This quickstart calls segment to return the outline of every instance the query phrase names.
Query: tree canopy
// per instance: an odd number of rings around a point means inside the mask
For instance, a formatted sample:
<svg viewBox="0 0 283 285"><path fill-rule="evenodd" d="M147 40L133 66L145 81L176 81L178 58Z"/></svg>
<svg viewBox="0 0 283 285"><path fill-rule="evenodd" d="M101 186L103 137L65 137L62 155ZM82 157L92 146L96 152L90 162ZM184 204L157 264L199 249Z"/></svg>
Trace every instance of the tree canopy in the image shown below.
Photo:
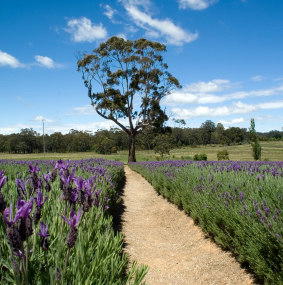
<svg viewBox="0 0 283 285"><path fill-rule="evenodd" d="M83 57L77 62L78 66L78 71L82 72L85 86L88 88L88 96L90 97L92 105L98 114L105 119L111 120L117 124L122 130L128 134L129 140L129 162L136 161L135 154L135 141L136 135L144 130L147 126L161 127L168 118L164 110L161 109L160 104L161 99L171 93L171 91L177 88L182 88L178 80L167 71L168 67L163 61L162 54L167 51L165 45L157 42L152 42L143 38L134 41L134 42L113 36L103 43L90 54L83 54ZM122 123L120 119L127 119L127 124Z"/></svg>

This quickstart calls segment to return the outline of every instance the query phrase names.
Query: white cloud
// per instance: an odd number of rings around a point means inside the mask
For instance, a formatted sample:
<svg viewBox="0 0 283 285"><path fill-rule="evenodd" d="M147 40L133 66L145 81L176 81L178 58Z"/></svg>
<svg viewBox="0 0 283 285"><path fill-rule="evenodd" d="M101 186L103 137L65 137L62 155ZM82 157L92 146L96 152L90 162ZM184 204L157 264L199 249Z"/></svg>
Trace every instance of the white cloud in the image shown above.
<svg viewBox="0 0 283 285"><path fill-rule="evenodd" d="M86 105L82 107L76 107L71 109L69 113L65 114L68 115L91 115L96 114L96 112L93 107L92 105Z"/></svg>
<svg viewBox="0 0 283 285"><path fill-rule="evenodd" d="M282 81L283 79L283 77L278 78L274 79L274 81Z"/></svg>
<svg viewBox="0 0 283 285"><path fill-rule="evenodd" d="M50 58L49 57L36 55L35 58L35 59L39 64L40 65L44 67L50 68L54 68L55 66L55 65L54 61Z"/></svg>
<svg viewBox="0 0 283 285"><path fill-rule="evenodd" d="M224 106L221 107L211 108L203 106L199 106L199 107L192 109L185 109L175 108L171 110L174 115L181 118L186 119L188 119L192 117L211 117L226 116L231 114L231 113L228 107Z"/></svg>
<svg viewBox="0 0 283 285"><path fill-rule="evenodd" d="M117 12L108 5L105 5L104 7L106 10L103 14L107 16L110 20L113 20L113 15Z"/></svg>
<svg viewBox="0 0 283 285"><path fill-rule="evenodd" d="M182 45L186 42L188 43L197 39L198 37L198 32L194 33L188 32L182 29L181 27L177 26L169 19L162 20L154 19L148 14L139 10L137 6L130 3L137 1L124 2L125 8L127 10L128 14L132 19L135 23L137 25L147 31L147 36L156 37L164 36L166 40L169 44L176 45Z"/></svg>
<svg viewBox="0 0 283 285"><path fill-rule="evenodd" d="M259 108L264 109L279 109L283 108L283 101L276 101L274 102L270 102L262 103L258 104Z"/></svg>
<svg viewBox="0 0 283 285"><path fill-rule="evenodd" d="M180 90L173 92L168 96L164 98L162 103L166 105L172 105L170 106L180 105L188 103L208 104L209 103L219 103L230 100L237 99L235 100L243 99L249 97L262 97L267 96L278 95L282 94L283 89L283 85L267 89L263 89L247 91L240 91L228 94L216 95L211 93L222 92L232 88L239 87L239 84L232 83L228 80L220 79L216 79L208 82L203 82L193 83Z"/></svg>
<svg viewBox="0 0 283 285"><path fill-rule="evenodd" d="M220 79L216 79L208 82L203 82L193 83L189 85L187 85L185 89L187 92L198 93L207 93L221 91L228 89L231 87L231 84L229 80Z"/></svg>
<svg viewBox="0 0 283 285"><path fill-rule="evenodd" d="M26 65L19 62L19 60L12 56L0 50L0 67L3 66L9 66L13 68L19 68L26 67Z"/></svg>
<svg viewBox="0 0 283 285"><path fill-rule="evenodd" d="M234 114L242 114L251 113L259 109L260 107L256 105L250 104L245 104L239 101L240 102L233 102L233 104L234 108L230 111Z"/></svg>
<svg viewBox="0 0 283 285"><path fill-rule="evenodd" d="M180 0L178 1L180 5L178 6L182 9L191 8L189 9L198 10L202 10L207 8L211 5L218 2L218 0Z"/></svg>
<svg viewBox="0 0 283 285"><path fill-rule="evenodd" d="M241 123L245 122L245 119L243 118L234 118L236 119L228 120L221 120L217 123L220 123L224 125L231 125L239 123Z"/></svg>
<svg viewBox="0 0 283 285"><path fill-rule="evenodd" d="M283 109L283 101L278 101L268 102L256 104L245 104L241 102L233 102L232 106L226 107L228 106L223 106L212 108L205 106L201 106L194 108L174 108L170 110L176 117L184 119L188 119L192 117L218 117L231 115L236 114L243 114L252 113L256 111L262 110L275 109Z"/></svg>
<svg viewBox="0 0 283 285"><path fill-rule="evenodd" d="M49 122L53 122L53 120L47 118L43 118L45 117L38 115L40 116L35 116L37 117L33 120L31 121L40 121L43 122L41 121Z"/></svg>
<svg viewBox="0 0 283 285"><path fill-rule="evenodd" d="M92 42L99 39L103 39L107 37L107 30L103 27L102 22L98 25L93 24L90 19L85 18L87 17L83 17L79 19L72 19L67 22L67 24L68 28L64 29L66 31L72 35L72 39L76 42Z"/></svg>
<svg viewBox="0 0 283 285"><path fill-rule="evenodd" d="M267 79L261 75L259 75L251 77L251 80L256 81L261 81L265 79Z"/></svg>

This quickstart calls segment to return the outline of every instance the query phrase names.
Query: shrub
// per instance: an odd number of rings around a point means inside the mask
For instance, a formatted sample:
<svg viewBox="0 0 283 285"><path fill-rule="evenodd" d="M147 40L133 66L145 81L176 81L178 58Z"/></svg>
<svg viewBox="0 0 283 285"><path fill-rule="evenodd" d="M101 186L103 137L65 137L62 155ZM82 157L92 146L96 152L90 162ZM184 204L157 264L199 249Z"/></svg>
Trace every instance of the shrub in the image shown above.
<svg viewBox="0 0 283 285"><path fill-rule="evenodd" d="M223 151L219 151L217 154L217 157L218 161L221 160L229 160L229 154L227 150L221 150Z"/></svg>
<svg viewBox="0 0 283 285"><path fill-rule="evenodd" d="M207 161L207 155L204 153L200 154L195 154L193 158L194 161Z"/></svg>

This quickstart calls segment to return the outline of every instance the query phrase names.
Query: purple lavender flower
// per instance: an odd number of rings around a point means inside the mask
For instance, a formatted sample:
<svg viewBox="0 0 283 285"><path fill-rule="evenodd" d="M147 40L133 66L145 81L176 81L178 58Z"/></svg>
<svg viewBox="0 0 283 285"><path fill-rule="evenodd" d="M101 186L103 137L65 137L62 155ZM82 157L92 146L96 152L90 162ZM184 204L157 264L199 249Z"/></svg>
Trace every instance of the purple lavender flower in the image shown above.
<svg viewBox="0 0 283 285"><path fill-rule="evenodd" d="M22 178L21 180L17 178L16 178L17 190L19 197L22 199L26 197L27 197L27 195L25 183Z"/></svg>
<svg viewBox="0 0 283 285"><path fill-rule="evenodd" d="M12 203L11 203L9 208L6 208L3 214L3 217L6 224L10 227L17 222L17 221L20 217L19 213L17 212L15 216L14 221L12 215L13 215L12 210ZM9 216L9 221L8 219Z"/></svg>
<svg viewBox="0 0 283 285"><path fill-rule="evenodd" d="M71 211L70 216L70 222L66 217L66 216L61 215L61 216L64 220L64 221L70 225L70 227L74 228L78 225L81 215L81 208L79 208L78 213L78 215L76 215L75 211Z"/></svg>
<svg viewBox="0 0 283 285"><path fill-rule="evenodd" d="M73 180L76 186L77 190L82 190L84 182L83 178L80 176L78 177L74 177Z"/></svg>
<svg viewBox="0 0 283 285"><path fill-rule="evenodd" d="M276 212L279 217L279 209L276 209Z"/></svg>
<svg viewBox="0 0 283 285"><path fill-rule="evenodd" d="M7 176L3 176L2 178L0 175L0 192L7 179Z"/></svg>
<svg viewBox="0 0 283 285"><path fill-rule="evenodd" d="M44 222L42 221L40 225L40 228L41 232L36 234L39 235L42 237L41 244L41 246L44 251L47 251L49 247L50 243L48 239L48 236L51 236L47 233L48 231L48 223L46 224L46 228Z"/></svg>
<svg viewBox="0 0 283 285"><path fill-rule="evenodd" d="M46 185L45 183L45 189L48 193L51 189L50 182L49 183L51 176L52 173L48 173L48 174L43 173L43 177L45 181Z"/></svg>
<svg viewBox="0 0 283 285"><path fill-rule="evenodd" d="M48 232L48 222L45 227L45 225L43 221L40 223L40 228L41 232L36 234L39 235L44 238L50 236L47 232Z"/></svg>
<svg viewBox="0 0 283 285"><path fill-rule="evenodd" d="M37 207L42 208L42 207L46 201L47 199L47 198L46 196L43 202L43 194L39 189L38 194L38 195L35 199L35 200Z"/></svg>
<svg viewBox="0 0 283 285"><path fill-rule="evenodd" d="M30 214L32 210L33 206L33 198L32 196L29 202L26 202L23 200L18 199L17 206L18 210L16 215L20 215L18 216L22 218L27 218Z"/></svg>
<svg viewBox="0 0 283 285"><path fill-rule="evenodd" d="M265 175L263 173L261 176L264 182L265 178Z"/></svg>
<svg viewBox="0 0 283 285"><path fill-rule="evenodd" d="M14 256L15 255L19 257L19 259L23 259L24 255L22 251L20 249L18 252L14 252ZM28 251L31 253L32 251L33 250Z"/></svg>
<svg viewBox="0 0 283 285"><path fill-rule="evenodd" d="M273 217L274 221L276 221L276 216L275 215L271 216Z"/></svg>

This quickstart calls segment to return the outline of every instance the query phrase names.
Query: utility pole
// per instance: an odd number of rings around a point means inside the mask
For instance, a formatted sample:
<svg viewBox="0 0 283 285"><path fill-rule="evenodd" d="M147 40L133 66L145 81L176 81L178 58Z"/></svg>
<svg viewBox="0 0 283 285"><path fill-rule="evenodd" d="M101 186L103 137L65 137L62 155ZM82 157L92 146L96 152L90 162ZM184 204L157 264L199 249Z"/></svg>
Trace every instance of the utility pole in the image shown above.
<svg viewBox="0 0 283 285"><path fill-rule="evenodd" d="M44 128L44 119L42 120L43 126L43 145L44 157L44 161L45 159L45 141Z"/></svg>

